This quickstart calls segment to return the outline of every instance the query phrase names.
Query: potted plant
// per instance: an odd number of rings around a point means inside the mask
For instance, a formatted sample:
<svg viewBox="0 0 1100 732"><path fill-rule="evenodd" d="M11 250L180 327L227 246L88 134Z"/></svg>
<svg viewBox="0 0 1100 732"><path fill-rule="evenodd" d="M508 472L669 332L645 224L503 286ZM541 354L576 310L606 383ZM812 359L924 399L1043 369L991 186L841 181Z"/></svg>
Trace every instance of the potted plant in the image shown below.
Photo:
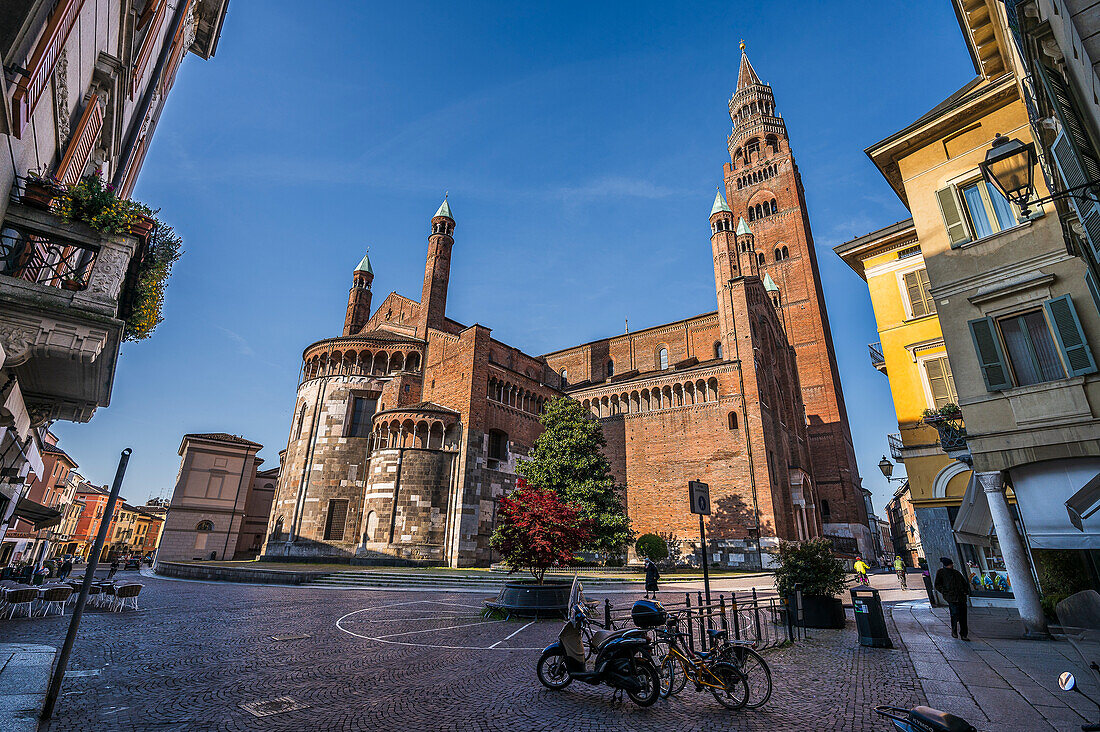
<svg viewBox="0 0 1100 732"><path fill-rule="evenodd" d="M831 541L825 538L817 538L808 541L792 542L782 542L770 552L778 565L775 571L775 584L780 597L791 598L800 590L804 625L813 628L844 628L845 616L842 601L837 597L846 587L846 571L844 563L833 554Z"/></svg>
<svg viewBox="0 0 1100 732"><path fill-rule="evenodd" d="M129 232L147 241L154 228L159 224L156 216L158 212L139 202L132 202L132 207L131 211L132 217L129 226Z"/></svg>
<svg viewBox="0 0 1100 732"><path fill-rule="evenodd" d="M97 175L86 175L80 182L67 188L56 200L56 212L66 220L83 222L95 230L108 234L128 234L135 215L136 203L118 197L111 185L104 183Z"/></svg>
<svg viewBox="0 0 1100 732"><path fill-rule="evenodd" d="M957 404L949 403L938 409L925 409L922 415L922 422L936 429L939 434L942 449L949 454L967 450L967 434L963 421L961 409Z"/></svg>
<svg viewBox="0 0 1100 732"><path fill-rule="evenodd" d="M66 277L61 280L60 284L61 288L70 291L79 291L84 289L85 285L82 279L77 277Z"/></svg>
<svg viewBox="0 0 1100 732"><path fill-rule="evenodd" d="M53 200L64 192L64 188L55 180L44 171L32 170L27 172L25 179L23 192L20 200L27 205L44 210L49 210Z"/></svg>
<svg viewBox="0 0 1100 732"><path fill-rule="evenodd" d="M501 553L504 562L513 573L526 570L534 576L534 582L507 582L497 603L517 614L545 614L567 610L571 582L544 582L545 575L550 566L570 566L576 552L590 537L589 522L582 518L580 509L559 497L554 491L530 485L520 478L515 491L501 499L497 513L498 523L490 542L492 547Z"/></svg>

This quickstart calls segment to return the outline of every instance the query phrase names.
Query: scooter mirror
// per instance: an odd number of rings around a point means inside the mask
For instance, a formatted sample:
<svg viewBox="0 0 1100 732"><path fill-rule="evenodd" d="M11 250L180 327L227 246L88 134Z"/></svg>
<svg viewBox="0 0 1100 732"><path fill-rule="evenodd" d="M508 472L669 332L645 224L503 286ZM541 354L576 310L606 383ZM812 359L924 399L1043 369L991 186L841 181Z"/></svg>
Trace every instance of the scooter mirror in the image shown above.
<svg viewBox="0 0 1100 732"><path fill-rule="evenodd" d="M1066 691L1075 690L1075 676L1070 672L1063 672L1059 677L1059 685L1062 690Z"/></svg>

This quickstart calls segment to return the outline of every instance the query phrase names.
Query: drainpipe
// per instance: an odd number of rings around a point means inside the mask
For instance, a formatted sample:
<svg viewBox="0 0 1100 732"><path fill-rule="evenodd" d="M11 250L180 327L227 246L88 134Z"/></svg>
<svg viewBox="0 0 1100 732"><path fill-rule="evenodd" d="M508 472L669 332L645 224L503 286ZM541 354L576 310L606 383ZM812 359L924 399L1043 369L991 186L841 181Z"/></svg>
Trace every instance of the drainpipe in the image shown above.
<svg viewBox="0 0 1100 732"><path fill-rule="evenodd" d="M164 70L171 52L171 40L176 37L185 20L188 3L183 0L178 0L171 28L166 35L150 80L140 104L131 119L130 126L123 144L119 162L113 174L111 182L116 190L120 188L137 144L138 134L150 109L157 88L163 75Z"/></svg>

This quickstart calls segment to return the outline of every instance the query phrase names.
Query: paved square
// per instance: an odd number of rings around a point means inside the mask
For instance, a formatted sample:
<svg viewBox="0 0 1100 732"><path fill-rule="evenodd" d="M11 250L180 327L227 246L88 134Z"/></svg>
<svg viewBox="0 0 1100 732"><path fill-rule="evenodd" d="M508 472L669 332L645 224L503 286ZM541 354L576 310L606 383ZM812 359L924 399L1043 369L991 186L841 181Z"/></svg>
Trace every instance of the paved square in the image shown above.
<svg viewBox="0 0 1100 732"><path fill-rule="evenodd" d="M859 648L852 628L842 632L813 631L810 640L768 654L776 686L772 701L764 710L732 712L719 707L709 695L688 691L646 709L611 702L611 689L575 683L560 693L542 688L533 671L538 652L557 636L559 621L492 621L478 615L481 597L475 594L269 587L187 582L142 577L141 611L121 614L92 611L85 616L70 668L84 673L68 677L48 730L127 729L207 730L396 729L421 730L764 730L885 730L871 709L878 704L914 705L924 700L906 651ZM69 617L0 622L0 642L26 642L61 646ZM306 707L257 718L240 705L266 704L284 697ZM630 602L632 596L616 595L615 602Z"/></svg>

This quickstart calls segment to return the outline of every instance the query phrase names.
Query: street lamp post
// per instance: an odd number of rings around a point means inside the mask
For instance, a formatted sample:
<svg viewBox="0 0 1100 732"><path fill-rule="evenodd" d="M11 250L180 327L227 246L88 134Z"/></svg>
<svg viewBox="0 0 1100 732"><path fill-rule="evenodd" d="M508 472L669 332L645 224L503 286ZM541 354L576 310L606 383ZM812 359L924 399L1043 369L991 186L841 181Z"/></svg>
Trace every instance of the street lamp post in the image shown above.
<svg viewBox="0 0 1100 732"><path fill-rule="evenodd" d="M1034 144L1022 142L1014 138L1008 138L997 132L983 162L978 164L985 180L994 187L1008 200L1020 208L1022 216L1026 217L1030 215L1029 205L1061 199L1085 191L1084 196L1096 201L1095 194L1085 190L1100 186L1100 180L1091 180L1080 183L1045 197L1035 198L1034 171L1037 161ZM1066 179L1067 186L1078 182Z"/></svg>
<svg viewBox="0 0 1100 732"><path fill-rule="evenodd" d="M905 477L892 477L892 474L894 466L892 462L884 455L878 464L878 466L884 477L890 482L903 482L908 479Z"/></svg>

